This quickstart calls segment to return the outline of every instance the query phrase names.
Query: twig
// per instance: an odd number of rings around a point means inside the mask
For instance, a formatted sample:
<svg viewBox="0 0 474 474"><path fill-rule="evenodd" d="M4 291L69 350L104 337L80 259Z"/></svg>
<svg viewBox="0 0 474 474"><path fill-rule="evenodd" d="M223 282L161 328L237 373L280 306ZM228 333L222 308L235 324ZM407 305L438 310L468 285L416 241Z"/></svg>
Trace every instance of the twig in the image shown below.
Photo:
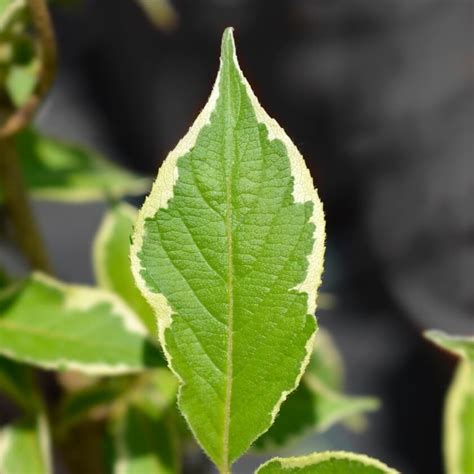
<svg viewBox="0 0 474 474"><path fill-rule="evenodd" d="M51 268L44 247L43 242L34 218L26 192L15 146L13 138L0 139L0 184L3 194L4 205L13 227L15 239L31 266L36 269L49 273Z"/></svg>

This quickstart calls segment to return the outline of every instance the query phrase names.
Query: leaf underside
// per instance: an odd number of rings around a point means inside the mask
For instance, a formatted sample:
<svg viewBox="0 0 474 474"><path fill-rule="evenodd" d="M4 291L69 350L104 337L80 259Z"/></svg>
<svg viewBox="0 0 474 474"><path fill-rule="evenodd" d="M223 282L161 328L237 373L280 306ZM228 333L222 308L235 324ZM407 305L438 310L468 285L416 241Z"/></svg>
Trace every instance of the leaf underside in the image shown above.
<svg viewBox="0 0 474 474"><path fill-rule="evenodd" d="M324 452L320 453L315 453L307 456L291 458L276 458L269 461L256 470L256 474L361 474L397 474L397 472L379 461L366 456L347 452Z"/></svg>
<svg viewBox="0 0 474 474"><path fill-rule="evenodd" d="M79 371L89 374L102 375L140 371L148 367L161 366L162 362L160 351L147 337L145 329L130 310L114 296L104 291L86 287L64 285L37 272L24 282L3 291L0 296L0 353L12 359L45 368L59 370L66 369Z"/></svg>
<svg viewBox="0 0 474 474"><path fill-rule="evenodd" d="M179 397L179 405L196 437L209 456L224 472L272 422L285 395L295 388L308 360L316 328L314 316L316 290L321 278L324 238L324 224L320 203L308 172L301 157L284 133L260 108L237 64L231 30L227 30L223 39L220 71L209 102L188 134L168 157L161 169L152 192L140 213L132 246L132 263L137 284L158 313L161 342L171 366L182 382Z"/></svg>

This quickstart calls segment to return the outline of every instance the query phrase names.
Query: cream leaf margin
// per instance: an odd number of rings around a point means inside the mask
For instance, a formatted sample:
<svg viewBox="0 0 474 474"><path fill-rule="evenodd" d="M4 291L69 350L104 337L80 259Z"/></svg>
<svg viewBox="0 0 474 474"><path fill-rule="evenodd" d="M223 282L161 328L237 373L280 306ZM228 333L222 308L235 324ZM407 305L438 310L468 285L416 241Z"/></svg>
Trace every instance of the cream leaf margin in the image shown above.
<svg viewBox="0 0 474 474"><path fill-rule="evenodd" d="M400 474L399 472L389 467L382 462L365 455L341 451L328 451L326 452L314 453L306 456L282 458L280 457L273 458L262 465L255 471L255 474L263 473L263 469L270 464L274 462L279 462L282 470L287 470L295 468L302 468L319 464L333 459L338 460L350 460L357 461L369 467L374 467L380 469L386 474Z"/></svg>

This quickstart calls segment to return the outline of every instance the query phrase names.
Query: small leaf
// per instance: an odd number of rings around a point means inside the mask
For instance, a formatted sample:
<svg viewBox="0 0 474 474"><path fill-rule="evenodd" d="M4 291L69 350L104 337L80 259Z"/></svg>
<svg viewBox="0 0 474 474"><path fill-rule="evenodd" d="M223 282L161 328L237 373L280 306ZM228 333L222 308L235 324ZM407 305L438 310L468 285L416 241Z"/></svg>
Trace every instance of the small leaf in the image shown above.
<svg viewBox="0 0 474 474"><path fill-rule="evenodd" d="M0 295L0 353L12 359L48 369L65 370L74 370L93 375L117 374L138 371L163 364L160 351L147 337L146 330L133 313L116 297L103 290L80 286L65 285L36 272L27 281L3 291Z"/></svg>
<svg viewBox="0 0 474 474"><path fill-rule="evenodd" d="M255 97L237 63L232 32L230 28L224 33L219 74L208 102L188 133L168 156L161 168L152 190L139 214L132 245L132 267L137 284L157 314L161 342L171 367L181 381L179 405L199 443L223 473L271 425L287 395L296 388L312 353L316 327L314 315L317 289L321 279L324 249L324 219L321 205L310 174L298 150L278 124L266 114Z"/></svg>
<svg viewBox="0 0 474 474"><path fill-rule="evenodd" d="M275 458L262 465L257 469L256 474L360 474L397 474L397 471L387 466L381 462L367 456L348 452L322 452L300 457L286 458Z"/></svg>
<svg viewBox="0 0 474 474"><path fill-rule="evenodd" d="M451 335L441 331L433 330L424 332L424 336L440 347L462 358L464 358L474 362L474 336L461 336Z"/></svg>
<svg viewBox="0 0 474 474"><path fill-rule="evenodd" d="M171 1L172 0L137 0L137 1L153 24L158 28L164 31L172 31L177 27L178 21L178 15Z"/></svg>
<svg viewBox="0 0 474 474"><path fill-rule="evenodd" d="M17 150L20 158L25 181L34 198L75 202L84 202L105 199L118 199L126 195L140 195L147 191L150 183L149 179L138 176L108 161L96 153L65 142L41 135L29 128L17 135L16 140Z"/></svg>
<svg viewBox="0 0 474 474"><path fill-rule="evenodd" d="M32 374L30 368L22 364L15 362L4 357L0 356L0 391L9 397L21 407L28 410L32 408L36 408L36 400L33 395L35 391L35 387L33 383Z"/></svg>
<svg viewBox="0 0 474 474"><path fill-rule="evenodd" d="M52 473L49 430L46 419L42 414L37 416L32 416L7 426L0 431L0 472L3 474L18 474L22 473L47 474Z"/></svg>
<svg viewBox="0 0 474 474"><path fill-rule="evenodd" d="M129 257L130 239L137 216L137 210L129 205L122 203L109 210L104 219L94 241L94 266L96 279L99 286L116 293L136 312L153 335L157 333L155 317L151 308L136 286L131 270Z"/></svg>
<svg viewBox="0 0 474 474"><path fill-rule="evenodd" d="M133 404L128 406L119 419L113 424L111 432L112 437L113 467L114 474L173 474L179 472L179 458L176 445L174 420L165 415L155 413L151 410L146 410L142 407Z"/></svg>
<svg viewBox="0 0 474 474"><path fill-rule="evenodd" d="M347 396L341 393L342 385L342 362L339 354L327 332L320 330L317 335L315 349L308 367L298 388L288 398L282 406L280 412L273 425L256 442L254 446L258 449L268 449L282 446L312 431L323 432L338 422L351 420L355 416L378 408L379 404L377 399L370 397L357 397Z"/></svg>

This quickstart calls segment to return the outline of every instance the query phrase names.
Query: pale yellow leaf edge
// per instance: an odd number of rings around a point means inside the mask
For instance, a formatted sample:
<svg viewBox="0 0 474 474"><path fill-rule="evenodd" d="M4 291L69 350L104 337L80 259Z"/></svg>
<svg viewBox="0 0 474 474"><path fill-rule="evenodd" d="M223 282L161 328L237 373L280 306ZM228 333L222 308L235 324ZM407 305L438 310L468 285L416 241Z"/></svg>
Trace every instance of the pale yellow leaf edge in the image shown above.
<svg viewBox="0 0 474 474"><path fill-rule="evenodd" d="M273 462L279 462L282 470L286 470L296 468L302 468L315 465L332 459L341 460L351 460L359 462L369 467L374 467L380 469L386 474L401 474L397 471L389 467L382 462L366 455L342 451L327 451L325 452L313 453L307 456L282 458L278 457L271 459L259 467L255 472L255 474L259 474L266 466Z"/></svg>
<svg viewBox="0 0 474 474"><path fill-rule="evenodd" d="M138 210L134 207L126 202L122 202L106 210L98 229L95 235L92 246L92 261L96 283L102 288L109 290L113 290L113 284L109 277L105 263L107 251L107 246L113 235L117 212L122 213L131 219L132 223L137 219Z"/></svg>

